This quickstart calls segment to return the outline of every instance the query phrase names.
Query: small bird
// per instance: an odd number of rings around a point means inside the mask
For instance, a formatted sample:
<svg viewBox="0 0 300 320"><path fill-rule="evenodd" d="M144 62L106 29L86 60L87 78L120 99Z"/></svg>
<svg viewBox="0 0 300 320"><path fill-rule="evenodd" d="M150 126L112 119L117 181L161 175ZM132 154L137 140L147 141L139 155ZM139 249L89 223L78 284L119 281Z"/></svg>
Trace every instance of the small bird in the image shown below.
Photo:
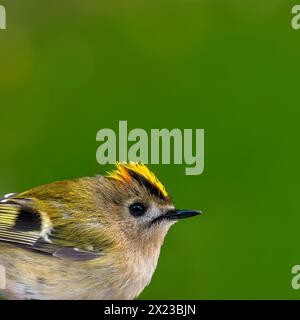
<svg viewBox="0 0 300 320"><path fill-rule="evenodd" d="M189 210L176 210L164 186L144 164L129 162L127 163L117 163L115 169L104 176L87 177L50 183L18 194L9 194L0 199L0 265L6 269L6 290L0 290L0 295L8 299L71 300L87 299L91 300L112 299L135 299L149 283L156 268L162 244L169 228L179 219L199 215L201 211Z"/></svg>

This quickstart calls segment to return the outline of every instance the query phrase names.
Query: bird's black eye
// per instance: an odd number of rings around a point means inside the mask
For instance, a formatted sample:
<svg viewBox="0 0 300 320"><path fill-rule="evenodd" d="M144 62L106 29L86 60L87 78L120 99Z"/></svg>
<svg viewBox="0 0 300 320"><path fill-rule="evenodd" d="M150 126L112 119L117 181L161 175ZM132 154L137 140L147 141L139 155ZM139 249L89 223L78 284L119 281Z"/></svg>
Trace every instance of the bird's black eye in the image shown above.
<svg viewBox="0 0 300 320"><path fill-rule="evenodd" d="M140 203L134 203L129 206L129 210L131 214L132 215L136 217L141 216L146 212L146 206L144 204Z"/></svg>

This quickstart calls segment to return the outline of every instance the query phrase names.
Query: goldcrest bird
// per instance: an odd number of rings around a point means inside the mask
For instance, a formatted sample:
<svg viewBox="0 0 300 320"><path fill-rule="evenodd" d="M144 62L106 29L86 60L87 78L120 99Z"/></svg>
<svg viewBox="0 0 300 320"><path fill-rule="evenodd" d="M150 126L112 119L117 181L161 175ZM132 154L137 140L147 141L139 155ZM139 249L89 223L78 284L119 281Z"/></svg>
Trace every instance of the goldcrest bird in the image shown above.
<svg viewBox="0 0 300 320"><path fill-rule="evenodd" d="M0 295L8 299L134 299L148 285L155 270L164 238L170 227L179 219L198 215L200 211L176 210L163 185L144 164L130 163L116 163L116 169L105 176L88 177L56 182L40 186L19 194L9 194L0 199L0 264L6 269L6 290L0 290Z"/></svg>

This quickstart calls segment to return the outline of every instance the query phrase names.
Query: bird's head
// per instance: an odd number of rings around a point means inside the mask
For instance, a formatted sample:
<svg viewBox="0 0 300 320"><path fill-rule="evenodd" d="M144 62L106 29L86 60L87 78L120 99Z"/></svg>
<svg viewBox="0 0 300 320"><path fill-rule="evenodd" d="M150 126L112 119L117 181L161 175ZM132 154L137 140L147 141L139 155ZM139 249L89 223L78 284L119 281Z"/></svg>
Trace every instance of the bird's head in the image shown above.
<svg viewBox="0 0 300 320"><path fill-rule="evenodd" d="M102 200L98 202L99 208L105 215L102 220L110 230L111 234L120 235L135 242L154 241L162 242L168 230L177 220L197 215L202 212L194 210L179 210L175 208L164 186L148 168L143 164L130 162L128 163L117 163L115 171L110 172L105 176L100 178L99 189L97 193Z"/></svg>

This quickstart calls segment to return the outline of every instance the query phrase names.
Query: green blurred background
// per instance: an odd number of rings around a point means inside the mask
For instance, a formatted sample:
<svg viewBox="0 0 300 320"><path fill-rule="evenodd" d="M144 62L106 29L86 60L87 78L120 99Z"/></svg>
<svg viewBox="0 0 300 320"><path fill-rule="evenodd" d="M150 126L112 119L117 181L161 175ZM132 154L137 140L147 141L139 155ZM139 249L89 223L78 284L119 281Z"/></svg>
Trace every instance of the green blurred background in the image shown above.
<svg viewBox="0 0 300 320"><path fill-rule="evenodd" d="M201 176L184 176L184 165L154 165L150 166L165 184L177 207L203 209L206 215L178 223L167 236L153 281L141 294L140 299L298 299L300 292L291 289L291 267L300 263L299 236L300 221L299 208L299 72L300 32L291 28L291 8L297 1L277 0L234 0L222 1L202 0L144 1L76 0L70 1L0 0L7 10L7 30L0 30L0 136L1 140L0 175L0 193L16 192L56 180L103 173L112 166L100 166L96 161L96 150L99 145L95 138L98 130L105 127L117 130L119 120L128 120L128 128L205 128L205 170Z"/></svg>

